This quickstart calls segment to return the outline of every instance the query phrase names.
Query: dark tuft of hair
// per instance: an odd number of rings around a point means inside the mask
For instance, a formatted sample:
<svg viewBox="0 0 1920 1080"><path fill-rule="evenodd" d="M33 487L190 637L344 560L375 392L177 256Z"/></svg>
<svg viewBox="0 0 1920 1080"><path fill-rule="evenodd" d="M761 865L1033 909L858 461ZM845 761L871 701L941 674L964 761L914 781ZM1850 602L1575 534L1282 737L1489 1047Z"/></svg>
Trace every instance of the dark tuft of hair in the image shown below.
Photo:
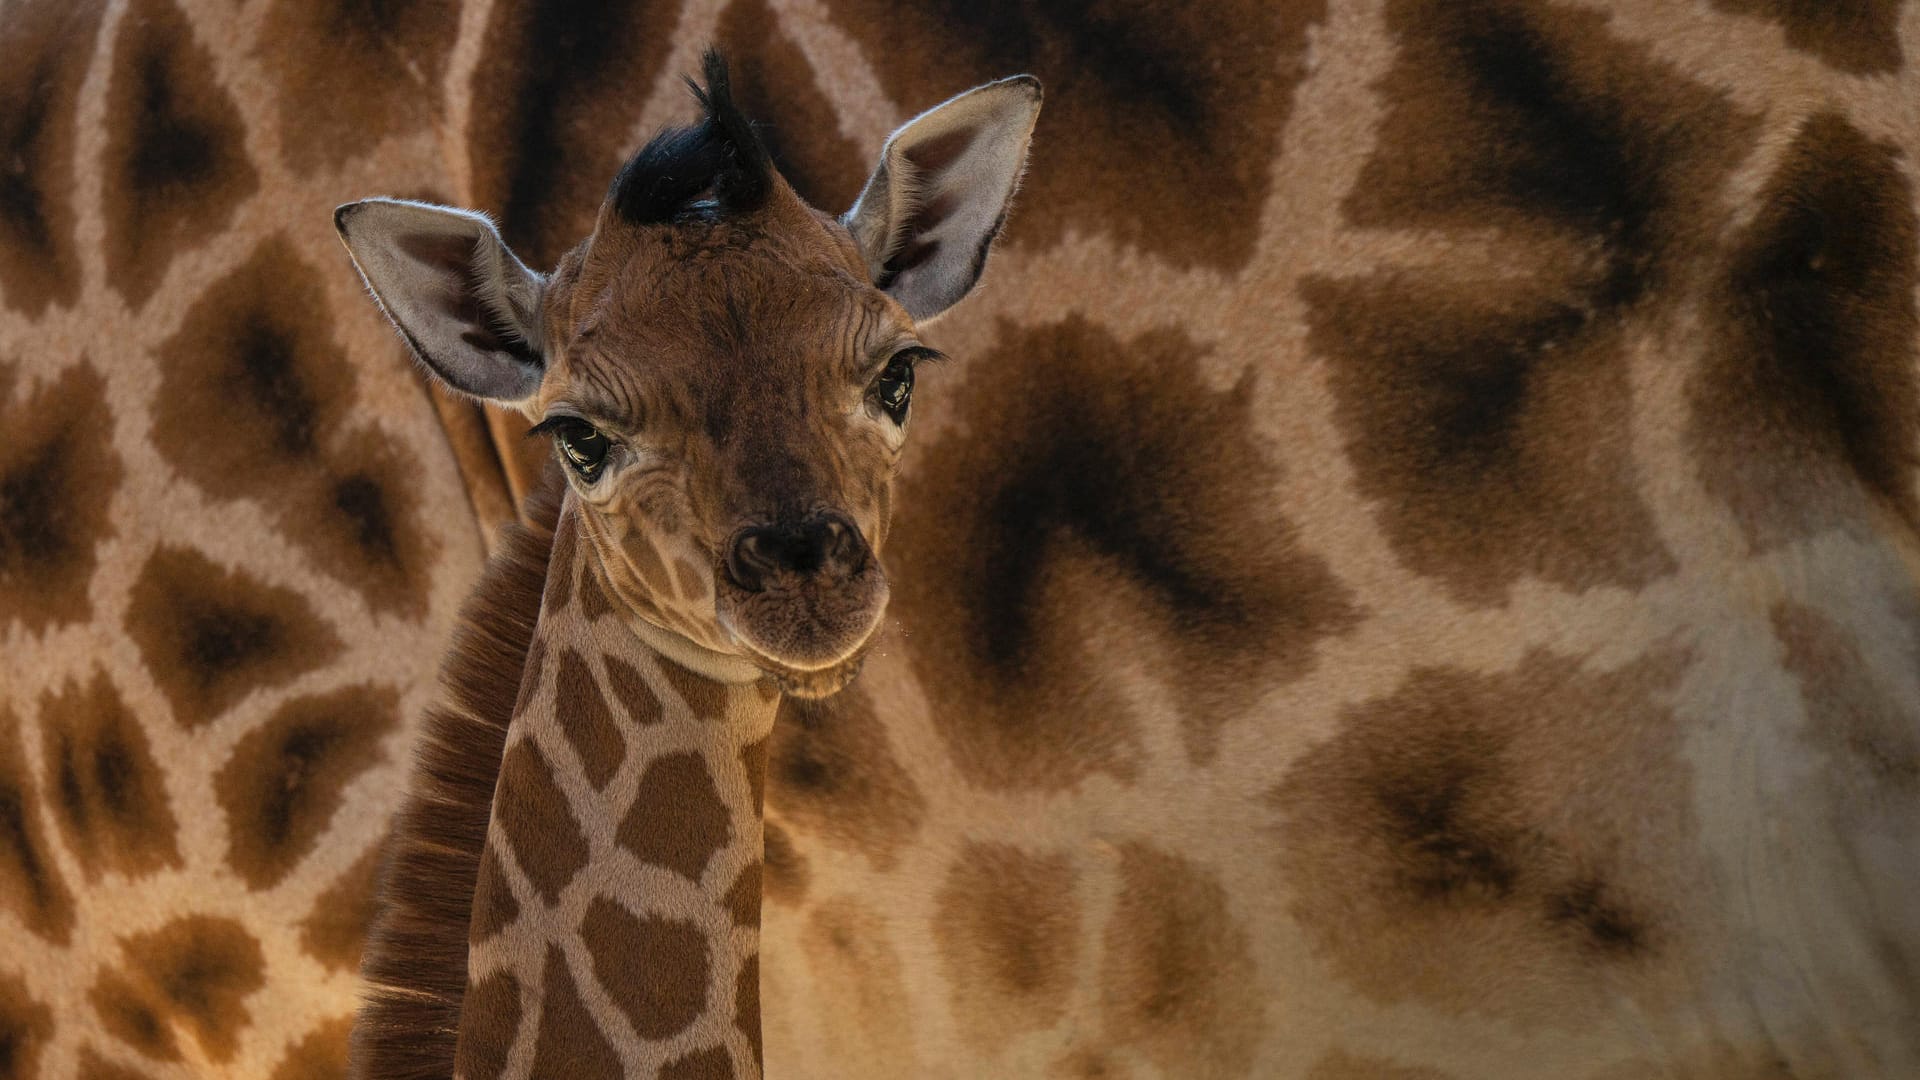
<svg viewBox="0 0 1920 1080"><path fill-rule="evenodd" d="M696 125L664 129L631 158L616 177L609 196L619 218L638 225L670 222L701 205L703 195L712 201L706 205L722 213L749 212L762 205L771 189L773 167L768 153L749 120L733 101L727 63L718 51L709 48L703 58L705 87L688 78L687 83L706 114Z"/></svg>

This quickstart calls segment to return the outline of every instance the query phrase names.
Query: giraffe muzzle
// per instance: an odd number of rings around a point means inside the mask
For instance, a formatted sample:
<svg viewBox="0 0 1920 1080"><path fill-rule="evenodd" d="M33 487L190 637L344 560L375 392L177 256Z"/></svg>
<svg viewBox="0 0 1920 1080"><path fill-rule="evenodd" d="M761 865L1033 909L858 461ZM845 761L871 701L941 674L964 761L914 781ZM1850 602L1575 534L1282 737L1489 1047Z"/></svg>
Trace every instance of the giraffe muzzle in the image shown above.
<svg viewBox="0 0 1920 1080"><path fill-rule="evenodd" d="M794 685L836 689L851 677L882 620L889 592L884 572L858 527L844 516L831 512L740 529L729 542L722 562L716 608L722 625L760 667Z"/></svg>

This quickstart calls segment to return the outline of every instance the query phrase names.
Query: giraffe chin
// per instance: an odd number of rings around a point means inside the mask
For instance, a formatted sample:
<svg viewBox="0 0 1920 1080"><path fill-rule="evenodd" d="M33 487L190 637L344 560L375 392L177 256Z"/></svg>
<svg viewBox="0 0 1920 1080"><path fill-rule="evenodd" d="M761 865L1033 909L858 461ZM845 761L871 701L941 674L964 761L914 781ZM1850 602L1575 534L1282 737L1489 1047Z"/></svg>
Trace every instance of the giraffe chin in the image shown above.
<svg viewBox="0 0 1920 1080"><path fill-rule="evenodd" d="M755 593L723 588L716 605L720 625L747 659L773 678L784 693L810 699L826 697L844 688L856 675L877 638L890 594L884 574L873 568L831 588L806 588Z"/></svg>

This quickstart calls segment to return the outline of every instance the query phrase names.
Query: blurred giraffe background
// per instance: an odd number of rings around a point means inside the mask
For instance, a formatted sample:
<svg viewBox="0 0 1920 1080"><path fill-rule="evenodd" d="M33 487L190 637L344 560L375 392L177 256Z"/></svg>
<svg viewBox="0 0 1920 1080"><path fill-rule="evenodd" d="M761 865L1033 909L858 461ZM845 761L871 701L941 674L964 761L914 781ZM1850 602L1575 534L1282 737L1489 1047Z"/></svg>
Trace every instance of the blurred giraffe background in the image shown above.
<svg viewBox="0 0 1920 1080"><path fill-rule="evenodd" d="M650 133L692 111L680 79L717 42L786 177L818 207L848 207L888 131L962 88L1027 71L1047 86L1025 184L981 290L926 333L955 362L924 370L885 561L894 588L887 636L848 692L782 708L769 753L761 974L767 1072L784 1076L1347 1077L1906 1077L1920 1068L1920 562L1915 481L1920 5L1883 0L1221 2L1217 5L780 2L3 0L0 63L0 1077L342 1076L370 885L456 607L550 451L520 422L432 392L361 290L330 224L334 206L373 193L485 209L529 266L548 267L590 226L610 175Z"/></svg>

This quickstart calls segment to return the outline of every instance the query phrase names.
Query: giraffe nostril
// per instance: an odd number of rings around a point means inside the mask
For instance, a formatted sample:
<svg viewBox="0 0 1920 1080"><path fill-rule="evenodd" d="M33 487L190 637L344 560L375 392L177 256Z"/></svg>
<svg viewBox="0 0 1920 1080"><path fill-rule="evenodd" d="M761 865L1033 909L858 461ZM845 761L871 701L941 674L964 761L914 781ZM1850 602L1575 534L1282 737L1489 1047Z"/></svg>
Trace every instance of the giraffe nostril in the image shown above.
<svg viewBox="0 0 1920 1080"><path fill-rule="evenodd" d="M759 591L764 587L766 575L778 568L770 550L772 529L764 527L743 530L729 547L725 564L728 576L736 586L749 591Z"/></svg>
<svg viewBox="0 0 1920 1080"><path fill-rule="evenodd" d="M737 534L727 553L726 570L733 583L748 592L765 590L769 578L777 574L814 575L825 573L841 578L858 572L864 561L865 546L857 529L836 515L821 514L796 522L750 527Z"/></svg>

